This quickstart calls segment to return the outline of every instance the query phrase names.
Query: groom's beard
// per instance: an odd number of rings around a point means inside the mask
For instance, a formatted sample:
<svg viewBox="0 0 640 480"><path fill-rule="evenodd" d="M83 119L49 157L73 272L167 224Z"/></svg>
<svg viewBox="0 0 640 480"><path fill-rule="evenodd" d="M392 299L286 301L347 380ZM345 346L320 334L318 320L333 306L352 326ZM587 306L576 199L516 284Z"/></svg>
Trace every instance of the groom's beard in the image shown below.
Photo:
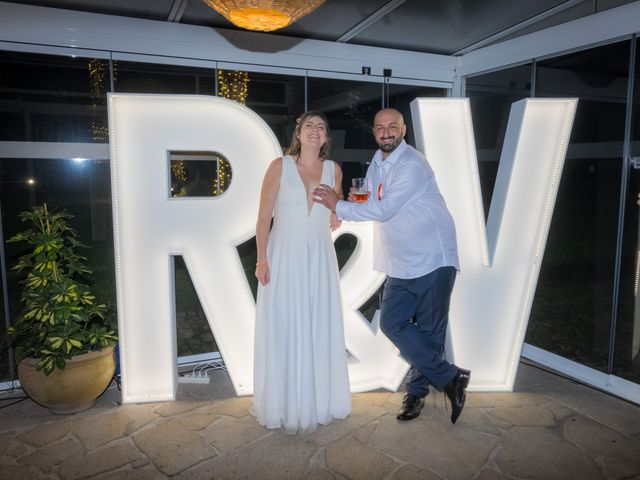
<svg viewBox="0 0 640 480"><path fill-rule="evenodd" d="M389 143L382 143L384 142L382 141L386 139L381 139L378 143L380 150L386 153L389 153L396 149L401 142L402 141L402 137L396 137L398 138L394 138L393 142Z"/></svg>

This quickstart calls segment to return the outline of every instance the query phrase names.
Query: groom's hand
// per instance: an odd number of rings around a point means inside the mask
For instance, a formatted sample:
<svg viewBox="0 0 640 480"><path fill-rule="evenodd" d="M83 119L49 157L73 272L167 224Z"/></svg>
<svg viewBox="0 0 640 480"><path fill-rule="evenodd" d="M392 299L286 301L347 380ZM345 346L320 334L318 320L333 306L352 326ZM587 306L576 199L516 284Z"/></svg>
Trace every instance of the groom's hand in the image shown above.
<svg viewBox="0 0 640 480"><path fill-rule="evenodd" d="M322 184L317 187L313 190L313 202L321 204L328 208L331 212L335 213L336 205L339 199L337 194L334 189L326 185Z"/></svg>

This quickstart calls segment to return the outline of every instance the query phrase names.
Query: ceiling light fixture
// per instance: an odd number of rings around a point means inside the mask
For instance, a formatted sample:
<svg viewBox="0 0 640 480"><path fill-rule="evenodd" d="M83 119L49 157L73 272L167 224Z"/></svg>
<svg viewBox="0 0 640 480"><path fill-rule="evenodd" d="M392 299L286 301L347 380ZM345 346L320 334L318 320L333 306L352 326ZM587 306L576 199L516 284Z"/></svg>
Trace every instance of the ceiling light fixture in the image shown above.
<svg viewBox="0 0 640 480"><path fill-rule="evenodd" d="M238 27L250 30L263 31L273 31L287 26L316 9L326 1L324 0L203 0L205 4L214 9Z"/></svg>

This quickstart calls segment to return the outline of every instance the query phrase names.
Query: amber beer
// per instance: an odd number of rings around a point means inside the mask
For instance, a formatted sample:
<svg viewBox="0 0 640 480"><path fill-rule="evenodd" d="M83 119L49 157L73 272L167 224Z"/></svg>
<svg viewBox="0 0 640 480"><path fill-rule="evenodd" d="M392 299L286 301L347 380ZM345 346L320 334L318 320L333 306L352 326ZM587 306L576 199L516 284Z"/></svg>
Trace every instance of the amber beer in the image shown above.
<svg viewBox="0 0 640 480"><path fill-rule="evenodd" d="M363 192L365 193L359 192L353 194L356 202L365 202L368 200L369 196L369 192Z"/></svg>
<svg viewBox="0 0 640 480"><path fill-rule="evenodd" d="M369 199L369 192L367 189L367 182L366 178L362 177L352 178L352 186L354 190L353 193L355 201L360 203L365 202Z"/></svg>

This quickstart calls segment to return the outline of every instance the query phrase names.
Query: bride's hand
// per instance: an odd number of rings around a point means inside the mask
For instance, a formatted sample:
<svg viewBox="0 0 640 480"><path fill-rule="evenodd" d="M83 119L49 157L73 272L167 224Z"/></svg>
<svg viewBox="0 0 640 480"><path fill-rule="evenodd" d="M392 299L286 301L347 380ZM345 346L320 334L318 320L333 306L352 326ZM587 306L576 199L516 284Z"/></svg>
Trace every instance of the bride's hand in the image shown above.
<svg viewBox="0 0 640 480"><path fill-rule="evenodd" d="M269 263L265 260L259 260L256 264L255 275L258 280L263 286L269 283L270 279L269 268Z"/></svg>

